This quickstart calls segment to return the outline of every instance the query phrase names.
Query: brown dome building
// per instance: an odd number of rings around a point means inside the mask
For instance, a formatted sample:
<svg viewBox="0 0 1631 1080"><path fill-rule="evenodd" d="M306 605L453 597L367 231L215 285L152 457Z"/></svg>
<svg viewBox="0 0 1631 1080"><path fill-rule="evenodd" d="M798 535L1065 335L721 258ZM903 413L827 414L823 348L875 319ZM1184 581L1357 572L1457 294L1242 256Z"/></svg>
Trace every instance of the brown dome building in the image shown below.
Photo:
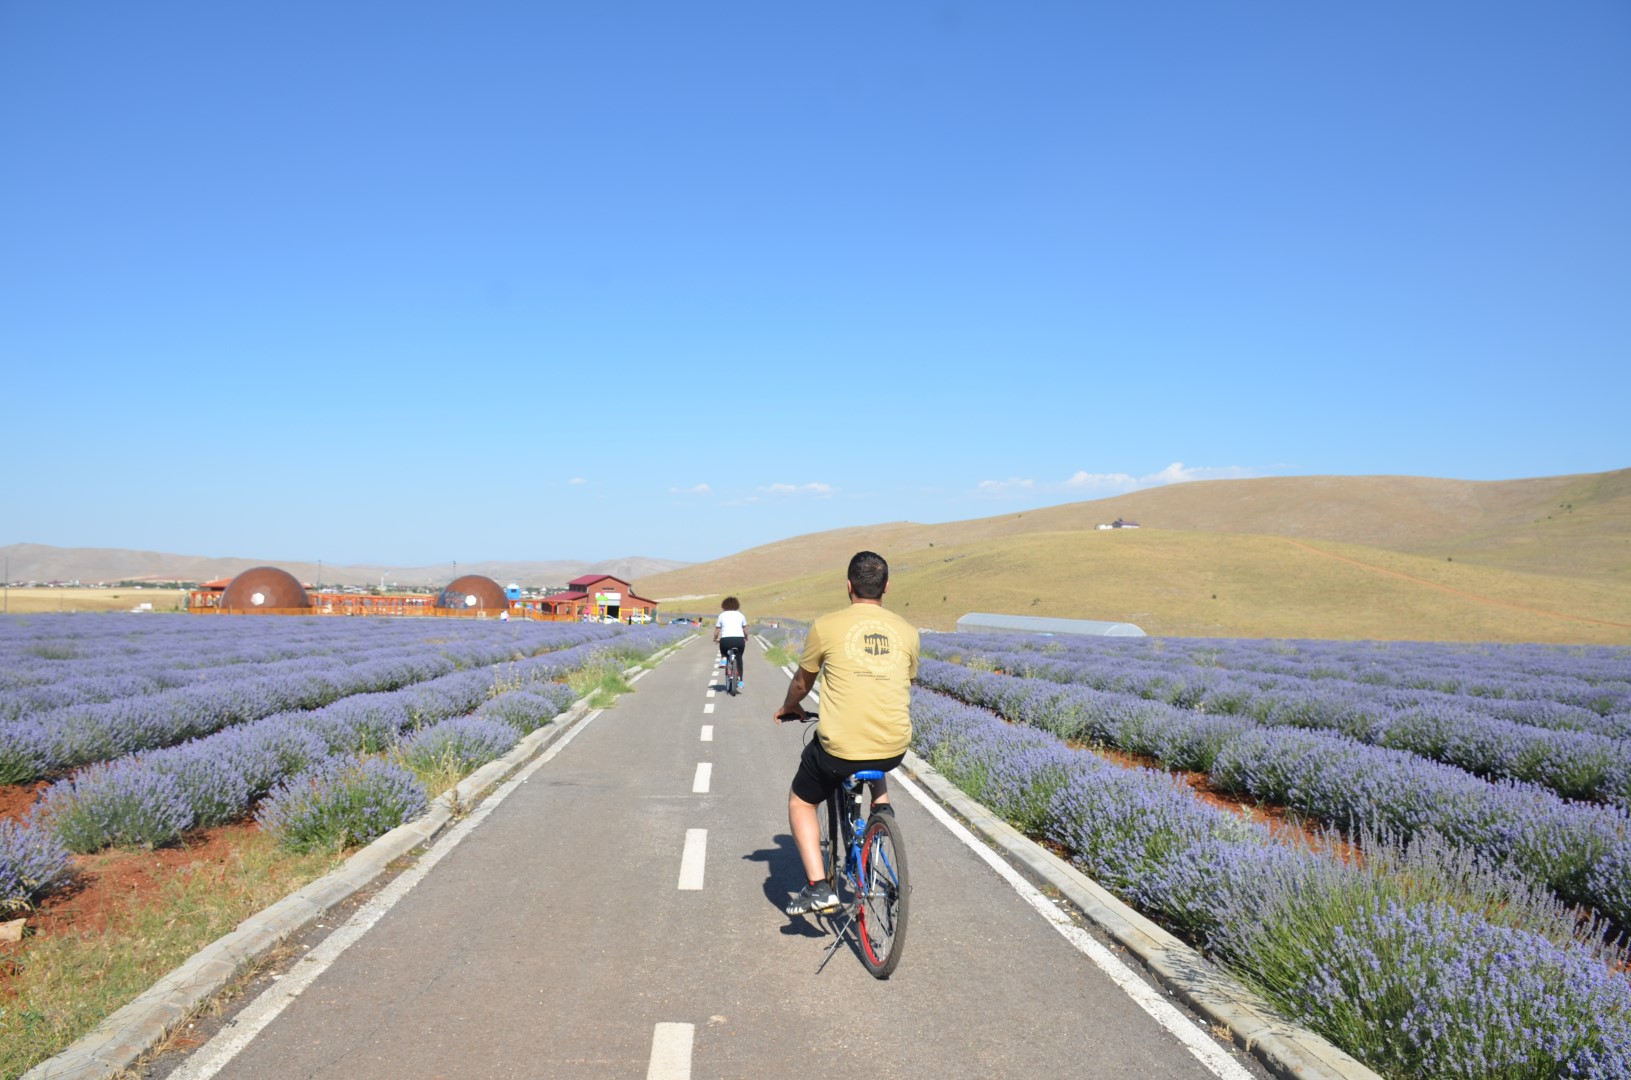
<svg viewBox="0 0 1631 1080"><path fill-rule="evenodd" d="M494 614L508 610L509 602L504 590L492 579L479 575L466 575L458 578L443 589L437 598L436 605L437 609L449 609L465 612L486 611Z"/></svg>
<svg viewBox="0 0 1631 1080"><path fill-rule="evenodd" d="M236 576L223 592L217 606L222 611L248 612L310 608L311 600L300 582L286 571L274 567L264 566L247 570Z"/></svg>

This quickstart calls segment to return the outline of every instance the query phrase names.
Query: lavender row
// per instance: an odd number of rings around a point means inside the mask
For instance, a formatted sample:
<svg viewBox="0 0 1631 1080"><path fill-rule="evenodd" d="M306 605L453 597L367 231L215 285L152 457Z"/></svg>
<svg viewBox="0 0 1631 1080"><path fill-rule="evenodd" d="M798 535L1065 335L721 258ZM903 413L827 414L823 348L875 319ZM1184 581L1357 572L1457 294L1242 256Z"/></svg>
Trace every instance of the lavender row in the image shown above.
<svg viewBox="0 0 1631 1080"><path fill-rule="evenodd" d="M981 646L937 636L925 643L926 655L961 658L968 664L1056 682L1130 694L1194 710L1243 716L1263 726L1287 726L1340 732L1362 742L1407 751L1488 777L1536 782L1566 797L1609 802L1631 808L1631 740L1527 725L1484 715L1470 708L1416 692L1365 696L1349 684L1295 680L1285 676L1248 677L1212 671L1178 672L1151 664L1133 666L1073 657L1068 650L1046 654L1016 646L1015 642L988 639Z"/></svg>
<svg viewBox="0 0 1631 1080"><path fill-rule="evenodd" d="M490 666L524 653L506 632L494 632L485 641L421 642L404 648L364 651L348 661L332 656L278 663L276 673L257 674L257 668L242 669L239 677L106 702L66 707L33 717L0 722L0 783L23 782L61 773L69 769L175 743L283 711L317 708L355 694L391 690L429 680L462 668ZM557 633L531 639L524 649L534 652L613 638L623 631L613 627L563 625Z"/></svg>
<svg viewBox="0 0 1631 1080"><path fill-rule="evenodd" d="M1173 767L1206 772L1222 789L1245 793L1353 832L1374 827L1407 838L1428 829L1553 889L1562 899L1588 905L1631 928L1631 815L1622 810L1568 801L1536 785L1485 781L1462 770L1403 752L1370 746L1341 735L1281 728L1260 728L1244 718L1206 714L1136 697L1040 680L975 671L928 658L920 666L918 683L1066 738L1096 741L1155 758Z"/></svg>
<svg viewBox="0 0 1631 1080"><path fill-rule="evenodd" d="M1531 726L1587 732L1614 738L1631 737L1631 649L1596 649L1592 681L1539 669L1537 656L1551 656L1560 666L1573 658L1571 652L1547 647L1489 646L1491 650L1527 651L1530 660L1519 669L1515 655L1467 653L1467 660L1484 664L1515 663L1497 671L1502 686L1459 687L1447 681L1400 678L1413 670L1418 657L1447 647L1425 643L1359 643L1289 642L1272 644L1294 657L1335 645L1349 650L1366 645L1385 650L1363 665L1305 665L1295 671L1263 660L1280 656L1263 642L1234 640L1144 639L959 634L933 636L933 648L969 654L1005 654L1040 668L1051 662L1090 665L1100 689L1130 690L1179 704L1231 709L1246 699L1280 690L1293 694L1328 691L1331 697L1360 702L1377 701L1389 707L1450 707Z"/></svg>
<svg viewBox="0 0 1631 1080"><path fill-rule="evenodd" d="M134 622L114 616L55 616L72 627L72 639L51 635L39 638L0 634L0 720L14 719L72 705L110 701L222 679L241 678L245 673L274 674L291 664L305 664L323 656L347 664L370 656L444 654L463 666L474 661L463 656L472 649L487 650L499 639L528 654L559 645L561 637L585 641L584 631L604 632L613 628L515 622L502 628L460 620L243 620L201 619ZM105 634L87 652L85 639ZM13 626L0 619L0 632Z"/></svg>
<svg viewBox="0 0 1631 1080"><path fill-rule="evenodd" d="M1418 642L1356 642L1321 640L1269 640L1147 639L1134 646L1186 658L1200 665L1218 664L1234 669L1317 679L1329 678L1401 689L1420 689L1494 700L1548 700L1576 706L1602 715L1631 708L1631 649L1613 646L1558 646L1531 644L1478 644Z"/></svg>
<svg viewBox="0 0 1631 1080"><path fill-rule="evenodd" d="M449 674L400 691L355 695L319 709L281 713L183 744L89 767L46 790L32 820L35 826L55 834L71 851L87 852L110 846L153 846L165 843L191 828L217 825L242 818L250 806L282 781L319 766L329 757L375 754L398 748L405 739L467 714L512 729L517 737L554 717L572 701L575 693L555 680L586 665L614 656L626 659L648 654L677 635L665 629L625 631L615 643L592 642L495 668Z"/></svg>
<svg viewBox="0 0 1631 1080"><path fill-rule="evenodd" d="M1118 768L1041 732L1004 723L989 713L922 690L913 698L914 748L952 780L1021 827L1062 847L1082 870L1196 941L1290 1014L1389 1077L1503 1076L1525 1078L1625 1076L1631 1071L1631 985L1609 969L1624 957L1606 952L1556 901L1501 870L1473 859L1425 834L1409 845L1372 844L1362 866L1272 842L1265 830L1200 802L1183 783L1159 771Z"/></svg>

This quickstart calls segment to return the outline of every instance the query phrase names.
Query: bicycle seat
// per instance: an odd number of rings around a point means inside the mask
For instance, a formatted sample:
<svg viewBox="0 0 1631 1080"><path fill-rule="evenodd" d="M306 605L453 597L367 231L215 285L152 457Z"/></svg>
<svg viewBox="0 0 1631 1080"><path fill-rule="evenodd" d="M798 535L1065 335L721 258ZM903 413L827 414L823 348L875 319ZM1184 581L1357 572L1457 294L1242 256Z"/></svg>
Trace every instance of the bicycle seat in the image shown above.
<svg viewBox="0 0 1631 1080"><path fill-rule="evenodd" d="M882 779L885 775L884 772L876 770L862 770L854 773L850 774L850 779L854 781L874 781Z"/></svg>

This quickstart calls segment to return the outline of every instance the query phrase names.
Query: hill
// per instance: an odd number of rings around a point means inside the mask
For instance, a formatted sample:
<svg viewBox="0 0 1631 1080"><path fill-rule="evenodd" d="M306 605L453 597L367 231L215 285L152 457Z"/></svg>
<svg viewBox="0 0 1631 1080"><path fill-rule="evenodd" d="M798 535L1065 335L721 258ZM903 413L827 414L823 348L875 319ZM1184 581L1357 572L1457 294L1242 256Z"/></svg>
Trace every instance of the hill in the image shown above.
<svg viewBox="0 0 1631 1080"><path fill-rule="evenodd" d="M639 581L644 596L694 598L668 607L709 609L728 588L754 613L806 618L843 603L842 567L853 551L870 547L892 560L891 605L924 627L950 628L961 613L974 610L1132 621L1158 634L1631 643L1631 469L1612 473L1515 481L1473 482L1404 477L1311 477L1197 482L1082 503L940 525L903 522L805 535ZM1141 522L1139 530L1098 531L1095 525L1119 518Z"/></svg>
<svg viewBox="0 0 1631 1080"><path fill-rule="evenodd" d="M307 582L329 585L376 585L382 579L399 585L442 585L453 578L453 563L416 567L318 564L306 561L233 557L222 558L106 548L63 548L32 544L16 544L0 547L0 556L8 560L10 581L79 581L87 583L129 581L204 581L234 576L243 570L260 565L277 565ZM539 561L488 561L457 565L458 574L483 574L503 584L513 581L529 586L559 585L585 573L600 572L631 580L688 566L682 562L642 557L629 557L595 563L571 560Z"/></svg>

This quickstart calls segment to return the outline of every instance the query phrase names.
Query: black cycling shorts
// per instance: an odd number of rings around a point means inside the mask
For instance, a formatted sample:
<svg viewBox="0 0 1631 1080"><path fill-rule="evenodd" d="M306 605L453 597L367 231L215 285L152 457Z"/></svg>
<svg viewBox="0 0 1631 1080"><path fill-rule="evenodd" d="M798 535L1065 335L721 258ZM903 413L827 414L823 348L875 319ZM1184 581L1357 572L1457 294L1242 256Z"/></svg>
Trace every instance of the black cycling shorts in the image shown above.
<svg viewBox="0 0 1631 1080"><path fill-rule="evenodd" d="M725 658L732 651L736 652L740 661L745 653L746 637L722 637L719 642L720 657Z"/></svg>
<svg viewBox="0 0 1631 1080"><path fill-rule="evenodd" d="M792 792L801 799L812 804L819 804L841 786L844 779L856 772L871 770L886 772L898 766L904 758L904 752L889 758L872 761L855 761L833 757L821 747L819 738L812 738L805 746L791 788Z"/></svg>

